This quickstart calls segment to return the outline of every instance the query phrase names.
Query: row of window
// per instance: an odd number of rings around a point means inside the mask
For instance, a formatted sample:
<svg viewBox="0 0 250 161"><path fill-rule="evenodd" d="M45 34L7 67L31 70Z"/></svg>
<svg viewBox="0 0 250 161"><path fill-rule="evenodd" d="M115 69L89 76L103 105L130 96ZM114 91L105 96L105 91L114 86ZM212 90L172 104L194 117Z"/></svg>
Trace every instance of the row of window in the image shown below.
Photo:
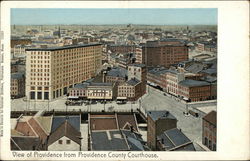
<svg viewBox="0 0 250 161"><path fill-rule="evenodd" d="M31 77L30 80L33 81L37 80L40 81L44 80L45 81L49 81L51 79L47 78L44 78L46 77L41 78Z"/></svg>
<svg viewBox="0 0 250 161"><path fill-rule="evenodd" d="M38 81L32 82L31 80L30 85L49 85L49 82L36 82Z"/></svg>
<svg viewBox="0 0 250 161"><path fill-rule="evenodd" d="M39 68L44 68L42 67L46 68L50 68L50 65L35 65L31 64L32 69L34 66L34 68L38 67Z"/></svg>
<svg viewBox="0 0 250 161"><path fill-rule="evenodd" d="M50 76L50 74L48 73L30 73L31 76Z"/></svg>

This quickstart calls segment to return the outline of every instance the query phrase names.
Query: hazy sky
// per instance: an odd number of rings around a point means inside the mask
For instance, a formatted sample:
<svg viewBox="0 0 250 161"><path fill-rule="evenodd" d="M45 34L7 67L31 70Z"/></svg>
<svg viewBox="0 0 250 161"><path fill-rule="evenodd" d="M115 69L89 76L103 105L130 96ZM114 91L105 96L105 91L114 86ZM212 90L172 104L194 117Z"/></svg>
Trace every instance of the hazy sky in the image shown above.
<svg viewBox="0 0 250 161"><path fill-rule="evenodd" d="M217 9L213 8L201 9L152 9L95 9L41 9L38 8L34 9L20 8L11 9L11 24L22 25L35 25L58 24L130 24L128 23L135 24L164 25L199 25L197 24L206 25L217 25Z"/></svg>

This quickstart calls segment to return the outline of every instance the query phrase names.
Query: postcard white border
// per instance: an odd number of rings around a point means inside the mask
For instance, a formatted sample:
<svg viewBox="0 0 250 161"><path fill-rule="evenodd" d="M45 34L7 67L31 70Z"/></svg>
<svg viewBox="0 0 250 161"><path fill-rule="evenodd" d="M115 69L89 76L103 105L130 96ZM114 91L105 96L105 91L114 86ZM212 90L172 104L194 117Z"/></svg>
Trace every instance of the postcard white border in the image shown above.
<svg viewBox="0 0 250 161"><path fill-rule="evenodd" d="M59 2L43 1L27 1L21 2L7 1L3 1L1 8L1 24L5 34L4 45L4 64L5 62L4 71L4 135L1 140L1 159L10 159L15 160L11 153L9 140L10 136L10 95L10 83L6 83L10 81L10 53L10 34L10 8L218 8L218 95L217 116L218 120L217 129L217 152L153 152L159 155L158 159L165 160L191 160L244 159L249 159L249 145L250 141L249 128L249 56L249 1L201 1L158 1L154 2L150 1L87 1L83 2L77 1L63 1ZM62 160L67 158L39 158L45 160ZM80 160L83 158L74 158L74 160ZM24 159L35 159L33 158L22 158ZM110 160L118 160L116 159L107 159ZM23 159L18 157L18 160Z"/></svg>

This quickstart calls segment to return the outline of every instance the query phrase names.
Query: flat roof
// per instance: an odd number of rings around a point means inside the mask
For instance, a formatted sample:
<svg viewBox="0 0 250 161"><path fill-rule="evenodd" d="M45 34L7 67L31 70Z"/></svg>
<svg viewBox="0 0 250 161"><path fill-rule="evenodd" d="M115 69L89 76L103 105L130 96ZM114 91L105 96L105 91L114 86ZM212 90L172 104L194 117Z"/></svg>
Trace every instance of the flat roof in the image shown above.
<svg viewBox="0 0 250 161"><path fill-rule="evenodd" d="M97 43L95 44L85 44L79 45L65 46L59 47L45 48L34 48L26 49L26 51L52 51L61 50L70 49L79 48L93 46L98 46L103 44Z"/></svg>
<svg viewBox="0 0 250 161"><path fill-rule="evenodd" d="M118 151L122 150L125 151L129 150L129 147L122 135L120 131L121 130L115 130L113 131L108 130L104 131L97 131L91 132L92 144L92 150L101 151Z"/></svg>
<svg viewBox="0 0 250 161"><path fill-rule="evenodd" d="M179 83L180 85L188 87L192 87L205 86L209 85L211 84L205 81L200 81L188 79L186 80L184 80Z"/></svg>

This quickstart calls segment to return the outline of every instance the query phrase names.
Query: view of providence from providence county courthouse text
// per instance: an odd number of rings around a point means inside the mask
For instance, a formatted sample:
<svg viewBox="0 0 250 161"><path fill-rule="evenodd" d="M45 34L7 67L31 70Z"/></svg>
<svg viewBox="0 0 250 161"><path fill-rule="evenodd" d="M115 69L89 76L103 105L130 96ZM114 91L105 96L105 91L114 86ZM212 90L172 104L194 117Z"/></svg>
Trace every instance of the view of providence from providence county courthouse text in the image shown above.
<svg viewBox="0 0 250 161"><path fill-rule="evenodd" d="M45 9L32 8L28 9L11 9L11 135L11 150L32 151L216 151L217 93L217 9L208 8L176 9L129 9L120 9L116 8L104 9Z"/></svg>

